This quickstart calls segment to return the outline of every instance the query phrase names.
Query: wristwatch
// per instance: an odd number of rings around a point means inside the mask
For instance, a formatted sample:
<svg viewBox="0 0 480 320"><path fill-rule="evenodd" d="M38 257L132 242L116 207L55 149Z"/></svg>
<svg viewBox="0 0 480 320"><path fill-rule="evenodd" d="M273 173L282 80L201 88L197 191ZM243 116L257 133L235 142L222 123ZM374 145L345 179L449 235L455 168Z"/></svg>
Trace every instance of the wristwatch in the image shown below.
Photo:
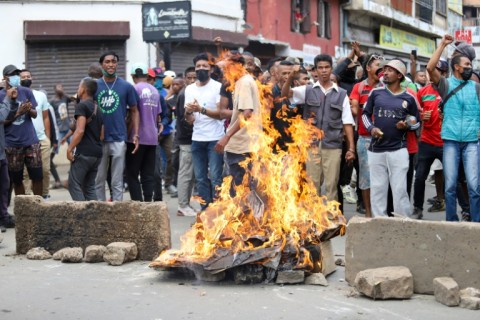
<svg viewBox="0 0 480 320"><path fill-rule="evenodd" d="M201 114L206 115L207 111L208 110L204 107L202 107Z"/></svg>

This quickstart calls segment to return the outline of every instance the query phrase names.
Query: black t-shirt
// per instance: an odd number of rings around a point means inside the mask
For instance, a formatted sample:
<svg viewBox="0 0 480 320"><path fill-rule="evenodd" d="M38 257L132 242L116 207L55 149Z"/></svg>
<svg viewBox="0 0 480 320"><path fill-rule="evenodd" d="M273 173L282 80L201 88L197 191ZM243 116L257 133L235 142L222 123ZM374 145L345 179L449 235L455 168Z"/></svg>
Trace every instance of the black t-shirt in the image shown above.
<svg viewBox="0 0 480 320"><path fill-rule="evenodd" d="M84 134L79 144L77 145L75 153L85 155L85 156L102 157L102 144L100 140L101 129L103 123L102 114L97 106L97 113L93 115L95 107L93 100L84 100L76 105L75 112L75 119L78 119L79 116L84 116L86 119L86 124ZM91 121L89 120L91 117Z"/></svg>

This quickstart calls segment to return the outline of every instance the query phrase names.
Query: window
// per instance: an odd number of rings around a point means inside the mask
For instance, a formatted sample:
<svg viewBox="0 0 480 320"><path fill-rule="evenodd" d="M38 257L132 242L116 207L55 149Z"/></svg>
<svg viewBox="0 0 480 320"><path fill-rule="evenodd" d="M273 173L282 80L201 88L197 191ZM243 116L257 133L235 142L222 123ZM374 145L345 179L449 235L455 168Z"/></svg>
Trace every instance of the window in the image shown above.
<svg viewBox="0 0 480 320"><path fill-rule="evenodd" d="M292 12L291 15L291 31L295 32L304 33L309 33L311 28L310 7L310 0L292 0L291 3Z"/></svg>
<svg viewBox="0 0 480 320"><path fill-rule="evenodd" d="M416 6L415 10L416 14L415 13L416 17L422 21L432 24L433 18L433 0L416 0Z"/></svg>
<svg viewBox="0 0 480 320"><path fill-rule="evenodd" d="M436 0L436 12L442 15L447 15L447 4L446 0Z"/></svg>
<svg viewBox="0 0 480 320"><path fill-rule="evenodd" d="M330 39L331 37L331 18L330 5L327 1L321 0L318 1L317 14L317 33L318 37L320 37Z"/></svg>
<svg viewBox="0 0 480 320"><path fill-rule="evenodd" d="M391 4L392 8L396 10L406 14L409 16L413 15L412 14L412 0L391 0Z"/></svg>

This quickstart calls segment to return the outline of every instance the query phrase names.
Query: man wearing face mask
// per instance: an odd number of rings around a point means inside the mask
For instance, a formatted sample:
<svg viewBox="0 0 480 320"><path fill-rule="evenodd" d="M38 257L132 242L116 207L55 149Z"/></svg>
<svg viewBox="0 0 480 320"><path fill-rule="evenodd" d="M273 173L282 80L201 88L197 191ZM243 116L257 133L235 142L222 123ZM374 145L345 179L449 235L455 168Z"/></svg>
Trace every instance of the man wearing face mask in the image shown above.
<svg viewBox="0 0 480 320"><path fill-rule="evenodd" d="M38 138L40 142L41 148L42 162L43 180L42 197L46 200L49 196L50 165L50 150L51 146L50 139L51 134L50 131L50 120L48 115L49 105L47 97L43 92L31 89L37 103L36 112L37 110L37 117L32 120ZM25 69L20 72L21 86L28 88L31 88L32 82L32 76L30 70ZM25 182L29 177L24 174Z"/></svg>
<svg viewBox="0 0 480 320"><path fill-rule="evenodd" d="M210 78L212 68L207 54L201 53L196 56L193 60L197 78L196 82L188 86L185 90L185 119L187 123L193 124L192 147L193 166L199 194L204 201L201 206L203 210L212 202L215 196L215 188L222 183L223 155L216 153L214 149L216 144L224 135L224 121L220 119L220 113L219 108L221 83Z"/></svg>
<svg viewBox="0 0 480 320"><path fill-rule="evenodd" d="M41 147L35 131L32 119L38 116L36 109L37 103L31 90L20 85L20 70L13 65L8 65L3 70L3 75L6 82L6 89L0 91L0 101L4 100L7 90L14 89L16 98L12 99L11 107L11 111L5 122L5 143L9 174L16 195L21 195L25 194L25 190L23 182L23 174L24 168L26 165L29 176L32 181L32 190L35 195L42 195L42 183L43 177L42 168Z"/></svg>
<svg viewBox="0 0 480 320"><path fill-rule="evenodd" d="M446 78L439 75L435 68L444 49L454 41L453 36L445 35L436 51L431 58L427 66L431 81L438 89L439 93L443 100L440 108L443 112L443 121L441 131L441 136L444 142L443 165L445 180L446 221L459 221L456 209L456 188L459 163L463 162L470 201L470 215L473 222L480 222L480 189L478 185L478 153L477 146L480 127L480 86L473 81L469 80L473 71L470 59L463 54L455 55L451 61L451 65L453 76Z"/></svg>

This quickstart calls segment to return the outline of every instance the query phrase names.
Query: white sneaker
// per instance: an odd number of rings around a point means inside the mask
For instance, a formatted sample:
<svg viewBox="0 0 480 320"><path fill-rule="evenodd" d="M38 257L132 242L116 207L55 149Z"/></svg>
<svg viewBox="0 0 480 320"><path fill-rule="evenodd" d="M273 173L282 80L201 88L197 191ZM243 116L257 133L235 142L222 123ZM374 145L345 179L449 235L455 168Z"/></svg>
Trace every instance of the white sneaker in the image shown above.
<svg viewBox="0 0 480 320"><path fill-rule="evenodd" d="M177 216L196 216L197 214L197 212L189 206L185 207L178 207Z"/></svg>
<svg viewBox="0 0 480 320"><path fill-rule="evenodd" d="M355 204L357 201L357 197L355 191L350 185L346 185L341 187L345 201L351 204Z"/></svg>

